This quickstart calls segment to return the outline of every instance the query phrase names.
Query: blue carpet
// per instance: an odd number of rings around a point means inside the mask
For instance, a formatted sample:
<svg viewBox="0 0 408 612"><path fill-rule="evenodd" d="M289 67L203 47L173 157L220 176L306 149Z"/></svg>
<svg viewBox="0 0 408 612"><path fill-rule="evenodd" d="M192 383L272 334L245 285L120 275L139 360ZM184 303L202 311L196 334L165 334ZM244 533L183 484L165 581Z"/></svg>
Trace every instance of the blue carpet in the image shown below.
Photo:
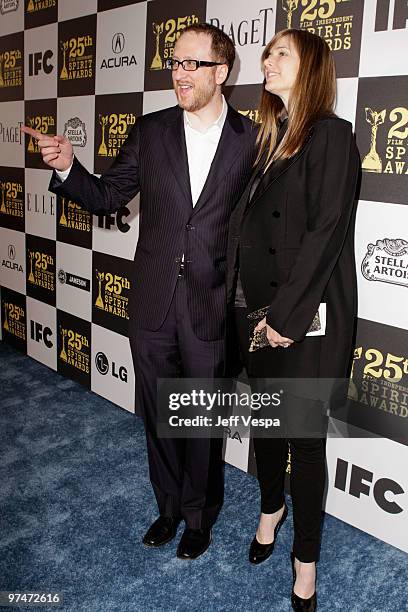
<svg viewBox="0 0 408 612"><path fill-rule="evenodd" d="M156 508L149 482L143 427L139 419L0 342L0 377L1 399L0 424L1 459L0 466L0 590L62 591L65 603L58 607L42 606L39 610L60 610L64 612L205 611L289 611L290 607L291 572L289 562L292 528L291 514L279 534L273 557L262 566L251 566L247 560L247 551L257 523L259 496L257 482L253 477L227 465L225 505L213 532L213 543L207 553L192 563L175 558L178 538L161 549L146 549L140 541L147 527L156 516ZM407 609L408 555L330 516L326 516L318 575L319 611L398 612Z"/></svg>

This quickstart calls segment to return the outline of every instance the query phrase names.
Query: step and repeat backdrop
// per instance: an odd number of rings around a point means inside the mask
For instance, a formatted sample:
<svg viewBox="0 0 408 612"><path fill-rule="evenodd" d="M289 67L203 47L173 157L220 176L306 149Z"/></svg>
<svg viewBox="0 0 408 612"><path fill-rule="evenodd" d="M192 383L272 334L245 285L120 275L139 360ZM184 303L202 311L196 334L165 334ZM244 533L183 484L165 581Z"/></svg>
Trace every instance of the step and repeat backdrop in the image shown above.
<svg viewBox="0 0 408 612"><path fill-rule="evenodd" d="M202 21L212 22L230 35L236 46L238 59L224 92L232 106L256 122L262 79L259 60L264 47L276 31L289 27L307 29L325 38L334 54L338 79L337 114L353 123L362 161L362 179L356 229L356 258L359 292L359 317L350 390L350 418L356 427L378 434L378 439L329 439L328 444L328 486L326 511L408 552L407 516L408 512L408 435L408 62L408 5L406 0L183 0L0 0L0 243L1 339L65 376L75 380L127 410L135 411L135 379L128 339L128 299L132 291L137 297L137 286L131 286L130 272L138 237L138 197L114 214L94 217L80 208L76 202L54 196L47 189L51 173L42 163L36 143L19 132L23 122L44 133L61 133L70 139L81 162L97 175L109 167L139 116L176 104L165 60L171 57L177 37L185 26ZM226 460L246 471L253 472L253 452L245 431L226 431Z"/></svg>

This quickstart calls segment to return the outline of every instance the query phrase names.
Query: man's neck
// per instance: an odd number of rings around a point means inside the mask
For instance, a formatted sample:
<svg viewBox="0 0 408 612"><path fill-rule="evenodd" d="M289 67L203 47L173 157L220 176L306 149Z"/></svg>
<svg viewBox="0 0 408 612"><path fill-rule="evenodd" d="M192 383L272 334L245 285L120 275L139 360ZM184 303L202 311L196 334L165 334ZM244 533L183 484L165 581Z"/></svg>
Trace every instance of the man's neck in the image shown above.
<svg viewBox="0 0 408 612"><path fill-rule="evenodd" d="M215 123L220 116L223 108L223 98L221 93L213 97L210 103L200 110L193 112L186 112L189 122L194 129L201 132L205 132L211 125Z"/></svg>

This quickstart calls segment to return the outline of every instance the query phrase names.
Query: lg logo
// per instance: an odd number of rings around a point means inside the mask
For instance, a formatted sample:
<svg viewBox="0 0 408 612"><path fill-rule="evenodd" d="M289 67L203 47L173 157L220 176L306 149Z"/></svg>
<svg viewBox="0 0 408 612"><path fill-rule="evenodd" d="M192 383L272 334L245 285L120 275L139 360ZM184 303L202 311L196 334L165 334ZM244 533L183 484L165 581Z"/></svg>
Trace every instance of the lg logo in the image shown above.
<svg viewBox="0 0 408 612"><path fill-rule="evenodd" d="M123 233L127 233L130 229L130 225L123 220L130 215L130 210L126 207L122 207L117 211L116 216L116 224L119 231ZM108 215L98 215L98 227L104 229L111 229L112 226L115 226L115 214L110 214Z"/></svg>
<svg viewBox="0 0 408 612"><path fill-rule="evenodd" d="M48 50L44 52L38 52L29 54L29 76L36 76L42 71L46 74L50 74L55 66L49 62L53 56L53 52L50 50Z"/></svg>
<svg viewBox="0 0 408 612"><path fill-rule="evenodd" d="M31 319L30 324L31 339L37 342L43 342L47 348L53 348L53 343L51 339L52 335L52 331L49 327L44 327L39 323L32 320Z"/></svg>
<svg viewBox="0 0 408 612"><path fill-rule="evenodd" d="M101 375L106 375L109 373L110 369L109 361L106 355L102 352L98 352L95 357L95 364L98 371ZM114 361L112 361L111 368L111 375L115 378L120 380L123 382L127 382L127 370L123 365L118 368Z"/></svg>
<svg viewBox="0 0 408 612"><path fill-rule="evenodd" d="M391 514L400 514L404 510L392 497L406 493L400 484L389 478L383 478L375 479L373 473L359 466L352 464L350 470L350 479L348 491L346 491L347 486L346 484L349 471L349 463L342 459L338 458L337 462L334 486L338 489L358 498L362 495L370 496L371 491L375 501L380 508L384 511Z"/></svg>

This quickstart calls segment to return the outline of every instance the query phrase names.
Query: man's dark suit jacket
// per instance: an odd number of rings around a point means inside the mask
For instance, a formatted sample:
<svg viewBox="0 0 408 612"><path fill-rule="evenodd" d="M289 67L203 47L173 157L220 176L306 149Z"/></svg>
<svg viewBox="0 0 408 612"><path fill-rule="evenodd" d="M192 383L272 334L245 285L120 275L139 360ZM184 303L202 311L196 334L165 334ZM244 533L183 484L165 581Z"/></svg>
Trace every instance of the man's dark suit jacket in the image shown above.
<svg viewBox="0 0 408 612"><path fill-rule="evenodd" d="M184 253L186 283L190 316L195 334L202 340L210 341L222 338L224 333L226 300L225 279L228 224L231 213L249 179L254 159L256 131L252 123L229 106L227 116L217 150L206 183L194 208L192 202L182 108L177 106L141 117L136 123L112 166L100 179L90 174L76 158L68 178L62 183L54 172L49 189L55 193L70 198L92 213L111 212L126 204L140 191L140 214L139 237L134 260L130 306L130 336L133 326L156 331L163 323L169 308L179 272L181 259Z"/></svg>

